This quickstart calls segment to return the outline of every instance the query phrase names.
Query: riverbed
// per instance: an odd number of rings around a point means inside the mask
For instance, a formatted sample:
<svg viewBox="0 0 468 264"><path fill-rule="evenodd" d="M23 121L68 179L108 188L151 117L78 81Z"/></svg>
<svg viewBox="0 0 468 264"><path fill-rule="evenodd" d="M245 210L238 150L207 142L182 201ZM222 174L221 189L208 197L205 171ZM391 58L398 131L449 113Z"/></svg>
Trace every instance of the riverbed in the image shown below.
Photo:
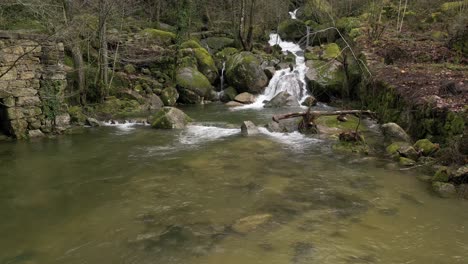
<svg viewBox="0 0 468 264"><path fill-rule="evenodd" d="M402 170L383 156L372 157L335 152L329 140L310 135L270 133L264 130L259 136L241 137L239 127L243 120L251 120L258 124L268 122L275 110L246 110L232 111L220 105L183 108L185 112L199 122L179 131L155 130L143 125L121 125L86 129L80 133L41 140L0 144L0 264L42 264L46 263L89 264L121 263L128 264L235 264L315 263L326 264L375 263L392 264L465 263L468 258L468 201L437 198L428 189L428 185L417 179L425 173L417 170ZM239 220L260 215L269 215L268 220L244 233L232 228Z"/></svg>

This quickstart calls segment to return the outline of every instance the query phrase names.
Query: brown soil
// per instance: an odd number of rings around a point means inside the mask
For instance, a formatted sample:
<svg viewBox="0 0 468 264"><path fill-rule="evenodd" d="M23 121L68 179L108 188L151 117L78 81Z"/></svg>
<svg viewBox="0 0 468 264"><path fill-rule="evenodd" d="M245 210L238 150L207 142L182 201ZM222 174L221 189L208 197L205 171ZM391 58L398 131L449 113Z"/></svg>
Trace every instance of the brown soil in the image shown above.
<svg viewBox="0 0 468 264"><path fill-rule="evenodd" d="M443 41L435 41L423 35L412 32L406 32L399 36L393 32L389 32L376 44L364 39L359 40L360 46L364 47L370 68L376 79L384 81L395 87L397 92L406 100L412 103L416 103L429 100L437 102L437 107L446 108L453 111L465 111L468 104L468 59L447 48Z"/></svg>

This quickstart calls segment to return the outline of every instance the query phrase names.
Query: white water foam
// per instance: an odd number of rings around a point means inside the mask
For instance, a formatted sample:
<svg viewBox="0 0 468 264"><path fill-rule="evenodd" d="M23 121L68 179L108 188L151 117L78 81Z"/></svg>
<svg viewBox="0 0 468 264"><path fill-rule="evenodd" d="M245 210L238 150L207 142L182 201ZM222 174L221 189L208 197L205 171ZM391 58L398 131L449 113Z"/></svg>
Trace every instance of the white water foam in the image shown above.
<svg viewBox="0 0 468 264"><path fill-rule="evenodd" d="M211 126L193 125L189 125L181 134L179 139L180 143L190 145L194 145L207 142L216 140L235 135L240 133L240 129L222 128Z"/></svg>
<svg viewBox="0 0 468 264"><path fill-rule="evenodd" d="M306 147L321 141L320 139L313 138L305 136L305 135L298 132L286 133L270 132L267 128L261 127L259 127L259 131L263 134L271 138L275 141L283 144L294 150L301 150L305 148Z"/></svg>
<svg viewBox="0 0 468 264"><path fill-rule="evenodd" d="M146 122L142 122L130 121L125 120L127 121L118 122L120 121L110 121L102 122L102 124L103 126L114 127L118 129L123 132L128 132L134 130L136 126L148 126L150 125Z"/></svg>
<svg viewBox="0 0 468 264"><path fill-rule="evenodd" d="M297 19L297 11L300 9L295 9L294 11L290 12L289 13L291 17L291 19Z"/></svg>

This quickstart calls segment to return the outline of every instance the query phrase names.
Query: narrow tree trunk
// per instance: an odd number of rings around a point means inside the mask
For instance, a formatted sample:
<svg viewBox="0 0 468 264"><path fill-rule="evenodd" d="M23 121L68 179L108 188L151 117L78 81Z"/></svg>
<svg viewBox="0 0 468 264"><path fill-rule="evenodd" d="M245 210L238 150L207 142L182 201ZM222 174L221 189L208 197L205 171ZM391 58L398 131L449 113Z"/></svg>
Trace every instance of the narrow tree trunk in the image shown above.
<svg viewBox="0 0 468 264"><path fill-rule="evenodd" d="M402 30L404 19L407 8L408 0L405 0L405 4L402 15L400 25L399 32L403 31Z"/></svg>
<svg viewBox="0 0 468 264"><path fill-rule="evenodd" d="M101 81L100 88L100 95L102 100L107 96L108 76L108 68L109 70L108 61L108 54L107 31L107 9L105 0L100 0L100 9L99 21L100 29L99 27L100 50L100 83Z"/></svg>
<svg viewBox="0 0 468 264"><path fill-rule="evenodd" d="M239 31L238 33L240 41L245 51L246 48L244 38L243 39L245 28L245 0L241 0L240 3L240 12Z"/></svg>

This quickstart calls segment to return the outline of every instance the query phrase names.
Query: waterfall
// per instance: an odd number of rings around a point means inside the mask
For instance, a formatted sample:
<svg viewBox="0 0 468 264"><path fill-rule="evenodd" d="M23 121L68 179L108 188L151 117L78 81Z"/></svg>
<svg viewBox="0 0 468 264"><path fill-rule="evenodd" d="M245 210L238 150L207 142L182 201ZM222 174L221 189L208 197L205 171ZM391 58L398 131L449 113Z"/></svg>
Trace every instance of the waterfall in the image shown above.
<svg viewBox="0 0 468 264"><path fill-rule="evenodd" d="M300 9L295 9L294 11L290 12L289 13L291 17L291 19L297 19L297 11Z"/></svg>
<svg viewBox="0 0 468 264"><path fill-rule="evenodd" d="M292 70L289 68L276 71L269 83L263 94L258 96L256 100L253 104L242 106L235 109L263 108L264 104L264 101L269 101L276 95L281 92L286 91L297 98L299 102L303 102L307 96L306 74L308 69L305 62L304 52L299 45L292 42L282 41L279 34L271 33L269 43L271 46L275 45L279 45L284 53L290 52L296 56L295 65Z"/></svg>
<svg viewBox="0 0 468 264"><path fill-rule="evenodd" d="M221 73L220 82L220 91L223 91L224 89L224 76L226 64L226 62L223 62L223 65Z"/></svg>

